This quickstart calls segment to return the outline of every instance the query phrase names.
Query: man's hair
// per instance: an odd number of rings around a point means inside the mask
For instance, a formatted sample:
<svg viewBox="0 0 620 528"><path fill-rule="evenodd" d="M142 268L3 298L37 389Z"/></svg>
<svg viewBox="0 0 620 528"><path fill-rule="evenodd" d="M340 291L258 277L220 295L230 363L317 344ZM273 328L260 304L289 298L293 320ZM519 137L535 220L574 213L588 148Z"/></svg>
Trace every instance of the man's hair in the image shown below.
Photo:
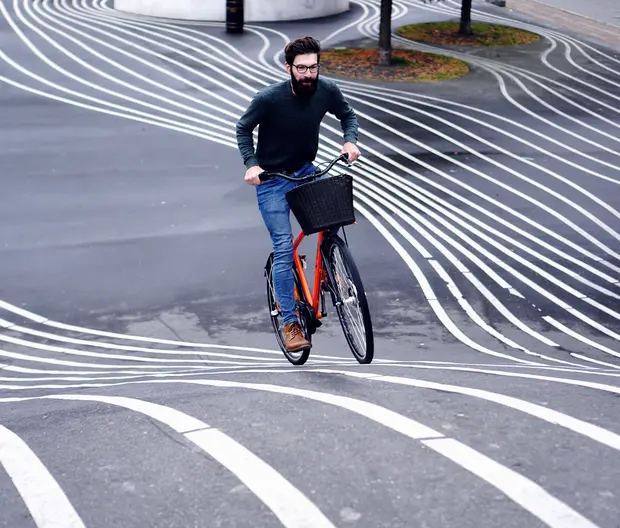
<svg viewBox="0 0 620 528"><path fill-rule="evenodd" d="M296 57L303 54L311 54L316 53L318 56L318 60L320 60L320 55L321 47L319 41L310 36L306 36L289 42L285 48L285 58L287 63L292 66Z"/></svg>

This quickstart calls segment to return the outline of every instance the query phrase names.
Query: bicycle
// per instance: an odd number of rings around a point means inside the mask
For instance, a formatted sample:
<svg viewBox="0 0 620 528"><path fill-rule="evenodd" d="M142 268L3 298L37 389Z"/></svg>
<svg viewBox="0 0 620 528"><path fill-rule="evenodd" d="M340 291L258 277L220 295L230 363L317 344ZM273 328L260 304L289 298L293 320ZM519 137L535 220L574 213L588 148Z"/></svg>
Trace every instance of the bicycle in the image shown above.
<svg viewBox="0 0 620 528"><path fill-rule="evenodd" d="M317 329L322 325L322 319L327 316L325 294L329 292L347 342L356 360L361 364L369 364L374 358L374 341L371 317L365 292L357 266L349 249L345 233L344 240L336 233L340 229L355 223L353 204L352 176L345 174L323 178L338 161L348 161L348 154L343 154L331 161L327 168L302 178L294 178L282 173L265 171L258 176L262 182L275 176L301 183L286 194L287 200L302 229L293 242L294 260L293 268L296 308L305 337L310 342ZM309 357L310 349L293 352L287 351L284 342L284 327L281 313L276 299L272 273L274 255L272 251L266 262L264 272L266 280L268 305L272 326L278 343L287 360L294 365L303 365ZM313 288L311 292L305 271L307 263L305 255L298 254L298 249L305 236L318 233L314 271ZM356 307L358 312L357 318L351 313Z"/></svg>

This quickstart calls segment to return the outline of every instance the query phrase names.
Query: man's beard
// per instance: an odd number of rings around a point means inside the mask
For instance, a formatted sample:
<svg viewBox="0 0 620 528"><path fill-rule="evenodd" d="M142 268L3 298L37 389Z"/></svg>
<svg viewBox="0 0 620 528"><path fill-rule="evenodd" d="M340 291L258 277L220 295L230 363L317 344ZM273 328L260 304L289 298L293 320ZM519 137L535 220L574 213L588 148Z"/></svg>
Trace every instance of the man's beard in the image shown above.
<svg viewBox="0 0 620 528"><path fill-rule="evenodd" d="M307 98L312 96L316 92L318 83L318 73L316 78L309 80L309 84L304 84L296 79L292 71L291 72L291 80L293 89L296 95Z"/></svg>

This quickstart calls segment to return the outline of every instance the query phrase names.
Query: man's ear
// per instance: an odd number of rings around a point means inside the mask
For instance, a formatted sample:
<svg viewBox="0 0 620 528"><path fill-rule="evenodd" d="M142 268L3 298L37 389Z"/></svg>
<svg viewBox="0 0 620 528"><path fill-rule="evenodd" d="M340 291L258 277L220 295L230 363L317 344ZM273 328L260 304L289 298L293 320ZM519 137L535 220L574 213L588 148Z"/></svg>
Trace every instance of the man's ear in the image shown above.
<svg viewBox="0 0 620 528"><path fill-rule="evenodd" d="M289 73L290 75L291 71L291 67L286 61L285 63L285 68L288 74Z"/></svg>

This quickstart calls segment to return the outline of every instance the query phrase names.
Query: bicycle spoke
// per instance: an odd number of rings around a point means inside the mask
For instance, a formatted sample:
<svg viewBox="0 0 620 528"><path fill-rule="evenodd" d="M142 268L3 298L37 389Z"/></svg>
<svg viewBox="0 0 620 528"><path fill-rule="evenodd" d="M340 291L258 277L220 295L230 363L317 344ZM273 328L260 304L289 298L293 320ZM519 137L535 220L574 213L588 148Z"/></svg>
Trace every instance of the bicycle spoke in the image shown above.
<svg viewBox="0 0 620 528"><path fill-rule="evenodd" d="M372 325L364 291L358 272L352 257L345 243L336 235L332 235L326 242L326 247L327 264L332 270L334 282L333 287L338 293L336 307L343 330L348 343L356 359L361 363L368 363L372 361L374 354L374 349Z"/></svg>

